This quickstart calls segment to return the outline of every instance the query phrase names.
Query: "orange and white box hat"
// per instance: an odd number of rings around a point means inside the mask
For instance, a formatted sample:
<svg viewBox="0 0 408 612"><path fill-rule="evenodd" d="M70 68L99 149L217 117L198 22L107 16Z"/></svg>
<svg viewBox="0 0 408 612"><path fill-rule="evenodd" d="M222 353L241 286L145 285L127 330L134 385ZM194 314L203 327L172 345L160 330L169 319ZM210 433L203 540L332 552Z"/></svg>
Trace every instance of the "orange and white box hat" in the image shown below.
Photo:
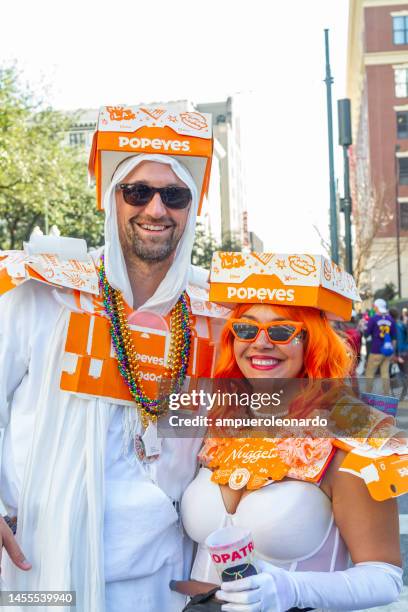
<svg viewBox="0 0 408 612"><path fill-rule="evenodd" d="M353 277L336 264L321 255L296 254L215 252L212 261L210 280L210 301L226 303L259 303L316 307L326 312L330 319L347 320L351 315L353 301L361 301Z"/></svg>
<svg viewBox="0 0 408 612"><path fill-rule="evenodd" d="M93 140L89 161L89 175L96 180L98 209L103 209L103 197L110 183L115 170L119 163L133 154L161 154L173 156L189 170L196 184L199 195L198 215L200 214L203 198L208 189L213 148L212 127L212 115L195 112L176 112L169 107L161 105L157 107L135 106L105 106L100 109L97 127Z"/></svg>

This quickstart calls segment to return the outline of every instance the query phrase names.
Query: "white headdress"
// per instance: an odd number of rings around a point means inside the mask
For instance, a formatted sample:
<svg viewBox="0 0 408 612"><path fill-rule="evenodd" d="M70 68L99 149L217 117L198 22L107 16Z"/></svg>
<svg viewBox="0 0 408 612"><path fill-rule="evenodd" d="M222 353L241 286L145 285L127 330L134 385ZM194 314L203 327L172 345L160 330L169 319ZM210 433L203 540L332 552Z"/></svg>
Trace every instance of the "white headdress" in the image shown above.
<svg viewBox="0 0 408 612"><path fill-rule="evenodd" d="M144 161L151 161L170 165L175 174L188 186L192 194L192 200L185 229L176 250L174 259L166 275L151 298L149 298L138 310L148 310L163 315L167 314L176 303L182 292L186 289L191 267L191 255L195 234L195 228L198 206L198 192L197 187L189 171L174 157L161 154L141 154L130 158L119 165L105 194L103 204L105 212L105 267L107 279L112 287L121 291L124 299L129 305L133 305L133 296L122 250L120 245L117 222L115 188L134 168Z"/></svg>

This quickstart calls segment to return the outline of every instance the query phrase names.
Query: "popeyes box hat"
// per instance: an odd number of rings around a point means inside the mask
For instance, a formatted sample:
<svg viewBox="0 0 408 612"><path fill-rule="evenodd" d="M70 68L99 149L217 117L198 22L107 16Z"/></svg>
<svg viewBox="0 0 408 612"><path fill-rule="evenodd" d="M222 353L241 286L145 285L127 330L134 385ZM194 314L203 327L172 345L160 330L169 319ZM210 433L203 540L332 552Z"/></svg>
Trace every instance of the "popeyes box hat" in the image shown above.
<svg viewBox="0 0 408 612"><path fill-rule="evenodd" d="M212 115L195 112L176 112L165 105L158 107L132 106L105 106L100 109L97 127L93 140L89 163L89 176L96 181L98 209L103 209L103 198L118 164L133 154L163 154L173 156L188 169L197 187L199 197L198 214L200 214L203 198L208 190L213 149L212 126Z"/></svg>
<svg viewBox="0 0 408 612"><path fill-rule="evenodd" d="M213 255L210 278L210 301L226 303L259 303L304 306L314 307L325 311L330 319L339 320L348 320L351 316L353 301L361 301L354 279L339 266L321 255L260 253L215 252Z"/></svg>

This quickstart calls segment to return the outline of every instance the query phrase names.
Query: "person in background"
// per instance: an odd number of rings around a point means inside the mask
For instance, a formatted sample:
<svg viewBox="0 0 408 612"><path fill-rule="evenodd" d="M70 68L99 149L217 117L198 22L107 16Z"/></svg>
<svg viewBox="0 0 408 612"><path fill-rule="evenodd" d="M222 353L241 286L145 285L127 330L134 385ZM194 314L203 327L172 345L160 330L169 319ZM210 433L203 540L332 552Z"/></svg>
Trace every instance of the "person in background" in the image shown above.
<svg viewBox="0 0 408 612"><path fill-rule="evenodd" d="M394 318L389 314L386 300L379 298L374 301L374 306L375 314L369 320L364 335L372 337L371 348L367 361L367 365L365 375L367 379L367 391L371 393L373 386L374 378L378 369L380 369L380 374L383 384L383 390L385 394L390 394L390 379L389 368L392 356L395 352L397 339L396 324Z"/></svg>
<svg viewBox="0 0 408 612"><path fill-rule="evenodd" d="M367 309L362 315L361 320L360 318L359 328L362 334L362 341L365 346L365 358L364 371L365 371L367 359L371 349L371 336L368 337L365 332L370 319L370 315Z"/></svg>
<svg viewBox="0 0 408 612"><path fill-rule="evenodd" d="M353 311L352 317L350 322L346 323L345 329L344 331L346 335L348 342L352 349L355 357L355 368L359 364L361 357L362 334L358 326L356 315L357 314Z"/></svg>
<svg viewBox="0 0 408 612"><path fill-rule="evenodd" d="M345 322L336 321L333 327L341 336L347 340L348 347L350 348L353 358L354 365L351 374L354 376L361 357L362 333L358 327L356 314L353 310L351 321Z"/></svg>
<svg viewBox="0 0 408 612"><path fill-rule="evenodd" d="M400 317L398 311L399 310L392 308L394 309L390 309L390 314L394 319L396 323L397 343L396 356L396 360L399 370L399 375L402 376L402 382L403 386L400 399L404 398L406 394L408 386L408 328L406 322L404 322L404 308Z"/></svg>

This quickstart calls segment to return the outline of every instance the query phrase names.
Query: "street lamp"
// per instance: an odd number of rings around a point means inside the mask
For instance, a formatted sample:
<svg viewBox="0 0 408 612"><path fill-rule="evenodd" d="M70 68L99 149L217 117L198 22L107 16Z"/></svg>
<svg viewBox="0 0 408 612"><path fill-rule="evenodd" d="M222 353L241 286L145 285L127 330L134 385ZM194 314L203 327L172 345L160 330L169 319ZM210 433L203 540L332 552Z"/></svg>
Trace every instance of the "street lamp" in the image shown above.
<svg viewBox="0 0 408 612"><path fill-rule="evenodd" d="M339 263L338 242L337 218L335 186L334 163L333 140L332 109L332 99L331 90L333 82L333 78L331 74L329 50L329 29L324 29L325 43L326 73L325 75L326 91L328 134L329 175L330 201L330 230L331 258L335 263Z"/></svg>

